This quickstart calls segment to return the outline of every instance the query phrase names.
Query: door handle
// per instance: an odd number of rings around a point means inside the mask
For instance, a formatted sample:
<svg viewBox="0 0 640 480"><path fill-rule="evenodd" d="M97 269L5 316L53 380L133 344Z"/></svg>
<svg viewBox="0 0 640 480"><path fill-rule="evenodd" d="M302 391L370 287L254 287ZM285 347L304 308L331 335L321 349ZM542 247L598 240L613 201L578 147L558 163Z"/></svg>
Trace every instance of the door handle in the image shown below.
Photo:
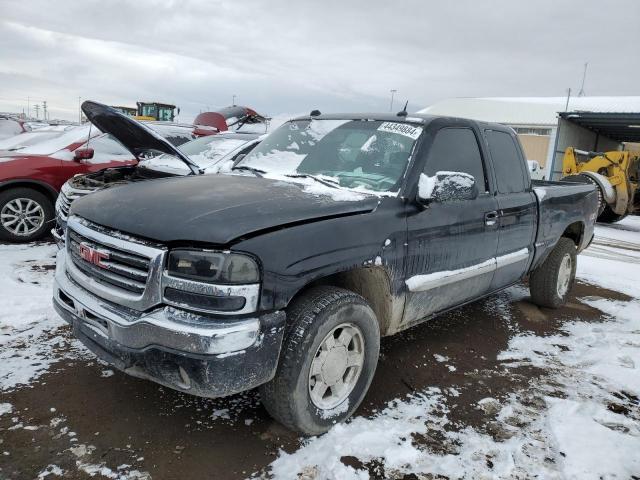
<svg viewBox="0 0 640 480"><path fill-rule="evenodd" d="M486 213L485 214L485 225L490 226L496 225L499 215L497 211L491 211Z"/></svg>

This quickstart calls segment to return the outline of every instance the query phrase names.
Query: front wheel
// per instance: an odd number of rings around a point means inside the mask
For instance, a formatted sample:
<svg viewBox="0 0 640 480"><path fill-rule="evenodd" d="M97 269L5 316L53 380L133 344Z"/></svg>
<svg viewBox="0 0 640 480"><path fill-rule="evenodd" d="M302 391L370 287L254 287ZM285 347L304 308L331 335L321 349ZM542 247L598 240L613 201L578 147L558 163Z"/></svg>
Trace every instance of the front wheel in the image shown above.
<svg viewBox="0 0 640 480"><path fill-rule="evenodd" d="M30 188L21 187L3 191L0 195L0 240L16 242L28 242L40 239L49 232L54 214L52 202L43 194Z"/></svg>
<svg viewBox="0 0 640 480"><path fill-rule="evenodd" d="M345 289L324 286L311 289L292 302L287 311L288 329L284 340L280 361L274 379L261 387L262 402L271 416L290 429L309 435L317 435L325 432L335 424L350 417L364 398L373 377L378 361L380 338L379 326L375 314L367 302L359 295Z"/></svg>
<svg viewBox="0 0 640 480"><path fill-rule="evenodd" d="M577 260L576 246L572 240L568 238L562 237L544 262L540 265L531 273L529 283L532 300L536 305L552 308L557 308L563 305L566 301L575 279Z"/></svg>

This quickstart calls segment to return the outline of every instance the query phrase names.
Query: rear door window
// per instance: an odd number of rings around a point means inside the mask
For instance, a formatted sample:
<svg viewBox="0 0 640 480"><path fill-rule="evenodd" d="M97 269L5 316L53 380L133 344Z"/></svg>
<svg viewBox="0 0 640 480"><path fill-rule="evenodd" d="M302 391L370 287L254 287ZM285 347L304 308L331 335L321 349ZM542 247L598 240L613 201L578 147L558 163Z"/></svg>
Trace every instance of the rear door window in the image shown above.
<svg viewBox="0 0 640 480"><path fill-rule="evenodd" d="M518 149L512 136L508 133L494 130L485 130L497 181L498 192L505 194L523 192L527 186L523 169L523 162Z"/></svg>
<svg viewBox="0 0 640 480"><path fill-rule="evenodd" d="M485 192L487 188L485 173L482 158L475 134L470 128L455 128L447 127L438 131L429 151L424 172L430 177L439 171L463 172L473 175L479 192Z"/></svg>

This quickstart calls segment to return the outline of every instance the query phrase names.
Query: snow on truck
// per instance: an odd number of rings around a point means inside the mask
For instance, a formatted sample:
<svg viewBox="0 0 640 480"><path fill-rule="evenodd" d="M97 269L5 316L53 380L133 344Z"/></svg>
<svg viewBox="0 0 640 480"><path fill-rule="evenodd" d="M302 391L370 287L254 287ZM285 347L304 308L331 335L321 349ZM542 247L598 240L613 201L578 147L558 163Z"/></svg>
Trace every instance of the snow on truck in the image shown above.
<svg viewBox="0 0 640 480"><path fill-rule="evenodd" d="M54 289L54 307L89 349L122 371L194 395L216 398L259 387L264 406L283 425L306 434L319 434L352 415L365 396L376 369L381 337L404 330L443 312L495 292L528 277L532 301L541 306L558 307L566 300L575 278L576 255L591 242L599 199L593 184L530 181L525 158L514 131L500 125L437 116L325 115L315 114L291 120L270 134L226 175L192 175L142 182L101 190L72 203L64 248L58 252ZM117 123L116 117L90 118L102 131Z"/></svg>

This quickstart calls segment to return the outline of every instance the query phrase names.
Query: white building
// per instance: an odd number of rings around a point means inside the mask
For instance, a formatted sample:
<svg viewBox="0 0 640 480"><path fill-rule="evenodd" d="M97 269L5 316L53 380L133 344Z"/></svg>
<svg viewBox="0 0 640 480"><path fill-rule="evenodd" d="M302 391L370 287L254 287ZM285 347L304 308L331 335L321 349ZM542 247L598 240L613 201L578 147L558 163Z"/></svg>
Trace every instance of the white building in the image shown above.
<svg viewBox="0 0 640 480"><path fill-rule="evenodd" d="M593 151L612 150L621 149L624 142L635 142L640 140L640 102L640 96L602 97L572 97L567 101L567 97L487 97L451 98L440 101L420 111L420 113L452 116L505 124L511 126L518 134L528 159L537 161L549 170L553 162L554 178L560 176L561 158L566 147L570 146Z"/></svg>

